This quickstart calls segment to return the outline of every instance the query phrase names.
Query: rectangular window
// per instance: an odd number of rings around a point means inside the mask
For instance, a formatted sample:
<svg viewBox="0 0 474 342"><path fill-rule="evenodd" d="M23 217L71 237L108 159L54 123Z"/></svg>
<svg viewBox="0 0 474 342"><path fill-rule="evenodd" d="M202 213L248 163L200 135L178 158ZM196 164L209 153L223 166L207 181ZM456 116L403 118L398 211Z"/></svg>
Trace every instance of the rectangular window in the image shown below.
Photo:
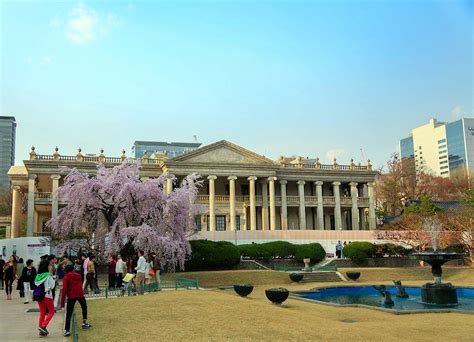
<svg viewBox="0 0 474 342"><path fill-rule="evenodd" d="M441 160L442 159L446 159L447 157L447 155L442 155L444 156L440 156L439 159Z"/></svg>
<svg viewBox="0 0 474 342"><path fill-rule="evenodd" d="M442 140L438 140L438 144L440 144L446 142L446 139L440 139Z"/></svg>
<svg viewBox="0 0 474 342"><path fill-rule="evenodd" d="M437 147L440 149L446 148L446 146L448 145L444 144Z"/></svg>
<svg viewBox="0 0 474 342"><path fill-rule="evenodd" d="M447 152L446 148L445 150L440 150L439 153L440 154L448 153Z"/></svg>
<svg viewBox="0 0 474 342"><path fill-rule="evenodd" d="M450 173L447 171L443 171L445 172L441 172L441 175L444 175Z"/></svg>
<svg viewBox="0 0 474 342"><path fill-rule="evenodd" d="M236 230L240 230L241 226L240 228L240 215L236 215Z"/></svg>
<svg viewBox="0 0 474 342"><path fill-rule="evenodd" d="M241 187L241 192L242 196L249 196L249 185L247 184L242 184Z"/></svg>
<svg viewBox="0 0 474 342"><path fill-rule="evenodd" d="M226 229L226 216L224 215L217 215L215 216L216 222L216 231L225 231ZM210 217L208 214L207 219L207 229L209 232L210 228Z"/></svg>
<svg viewBox="0 0 474 342"><path fill-rule="evenodd" d="M444 164L448 163L448 160L443 160L445 161L441 161L440 164Z"/></svg>
<svg viewBox="0 0 474 342"><path fill-rule="evenodd" d="M200 231L201 229L201 216L199 215L197 215L194 217L195 221L195 229L196 231Z"/></svg>
<svg viewBox="0 0 474 342"><path fill-rule="evenodd" d="M447 164L446 166L443 166L439 169L443 170L448 168Z"/></svg>

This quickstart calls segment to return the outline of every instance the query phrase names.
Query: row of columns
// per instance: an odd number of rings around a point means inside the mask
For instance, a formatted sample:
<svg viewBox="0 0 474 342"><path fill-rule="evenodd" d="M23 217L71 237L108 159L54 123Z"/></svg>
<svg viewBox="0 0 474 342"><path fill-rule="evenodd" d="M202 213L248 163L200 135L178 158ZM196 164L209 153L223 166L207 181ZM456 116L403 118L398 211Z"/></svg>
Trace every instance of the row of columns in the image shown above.
<svg viewBox="0 0 474 342"><path fill-rule="evenodd" d="M274 176L262 180L262 230L276 230L276 225L275 182L278 178ZM251 176L247 178L249 183L250 225L250 230L257 230L257 225L255 196L256 192L255 183L257 177ZM211 175L206 178L209 180L209 210L210 222L209 226L211 231L216 231L215 204L215 182L217 176ZM236 231L235 183L237 176L230 176L226 179L229 181L229 189L230 229ZM299 226L300 230L306 229L306 212L304 188L306 182L301 180L297 182L298 187L299 205ZM323 195L322 191L323 181L315 181L314 185L316 189L317 205L317 215L318 219L317 224L318 229L323 230L324 226ZM288 214L286 192L287 180L280 180L281 204L281 229L284 230L288 229ZM336 229L342 229L340 190L339 189L341 182L336 181L332 182L335 202L334 210L335 224ZM350 182L351 190L352 205L351 209L352 217L352 227L359 227L358 191L356 182ZM369 196L369 229L375 229L376 224L375 213L375 207L373 197L373 184L368 182Z"/></svg>

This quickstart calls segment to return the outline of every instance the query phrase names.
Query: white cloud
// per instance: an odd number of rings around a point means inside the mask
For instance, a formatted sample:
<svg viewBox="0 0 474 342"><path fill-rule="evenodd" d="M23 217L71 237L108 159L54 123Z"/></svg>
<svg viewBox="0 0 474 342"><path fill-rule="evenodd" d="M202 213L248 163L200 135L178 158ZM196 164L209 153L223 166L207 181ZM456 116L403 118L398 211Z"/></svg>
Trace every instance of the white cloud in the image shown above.
<svg viewBox="0 0 474 342"><path fill-rule="evenodd" d="M326 156L329 161L332 162L334 158L340 158L345 156L346 155L346 151L343 149L333 149L326 152Z"/></svg>
<svg viewBox="0 0 474 342"><path fill-rule="evenodd" d="M54 28L64 28L66 37L72 42L79 45L85 44L107 35L112 29L118 25L118 19L114 14L110 13L105 15L99 13L93 8L80 3L73 7L64 23L56 17L50 21L50 26Z"/></svg>
<svg viewBox="0 0 474 342"><path fill-rule="evenodd" d="M451 111L451 118L452 120L456 120L466 116L466 112L463 109L463 107L458 105L459 106L454 107Z"/></svg>

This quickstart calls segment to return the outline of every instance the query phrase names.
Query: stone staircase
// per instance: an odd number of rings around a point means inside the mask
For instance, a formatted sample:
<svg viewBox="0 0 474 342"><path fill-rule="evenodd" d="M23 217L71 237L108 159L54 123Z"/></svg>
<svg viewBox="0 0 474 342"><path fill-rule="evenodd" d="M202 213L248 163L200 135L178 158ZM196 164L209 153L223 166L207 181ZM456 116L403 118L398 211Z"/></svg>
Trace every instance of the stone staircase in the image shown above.
<svg viewBox="0 0 474 342"><path fill-rule="evenodd" d="M301 272L304 276L302 282L302 283L313 282L338 282L347 281L340 274L339 272L333 271L317 271L315 272Z"/></svg>

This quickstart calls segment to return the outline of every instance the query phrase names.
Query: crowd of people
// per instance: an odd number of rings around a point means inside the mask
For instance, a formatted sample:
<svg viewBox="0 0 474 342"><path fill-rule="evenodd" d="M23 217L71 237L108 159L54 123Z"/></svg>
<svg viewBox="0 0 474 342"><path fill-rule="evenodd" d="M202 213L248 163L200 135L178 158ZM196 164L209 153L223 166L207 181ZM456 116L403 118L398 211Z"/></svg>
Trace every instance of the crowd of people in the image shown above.
<svg viewBox="0 0 474 342"><path fill-rule="evenodd" d="M25 266L23 259L13 255L6 261L0 256L0 271L1 287L5 289L8 300L12 300L13 284L17 279L16 288L19 292L19 297L24 299L25 304L35 300L38 304L40 312L38 327L40 337L48 336L49 332L47 328L55 313L54 301L59 282L62 278L62 289L60 301L61 308L66 307L66 316L64 330L64 337L70 336L71 319L75 304L78 301L82 310L82 328L87 329L91 327L87 319L87 305L84 293L91 291L95 293L100 292L98 281L98 267L95 255L91 253L79 255L72 261L68 255L64 255L59 263L55 255L43 255L36 268L32 259L28 259ZM120 255L114 256L109 256L107 261L108 285L110 289L125 289L132 285L138 293L143 292L143 286L154 282L158 283L158 290L160 290L160 278L161 266L155 253L150 253L146 257L144 251L139 250L136 256L126 259Z"/></svg>

